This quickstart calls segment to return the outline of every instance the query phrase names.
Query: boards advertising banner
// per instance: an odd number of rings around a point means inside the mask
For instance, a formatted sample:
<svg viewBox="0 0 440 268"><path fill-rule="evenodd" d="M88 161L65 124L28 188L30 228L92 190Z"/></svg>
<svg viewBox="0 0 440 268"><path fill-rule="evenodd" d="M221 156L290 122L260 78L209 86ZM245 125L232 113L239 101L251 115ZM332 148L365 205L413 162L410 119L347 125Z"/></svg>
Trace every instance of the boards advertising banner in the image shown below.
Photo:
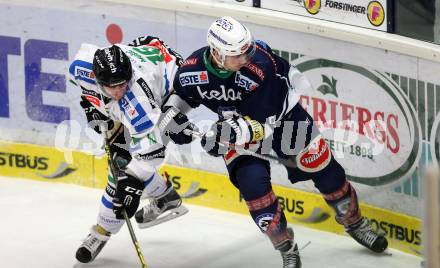
<svg viewBox="0 0 440 268"><path fill-rule="evenodd" d="M388 19L392 17L387 10L387 0L300 0L263 0L261 3L261 8L264 8L289 13L310 17L322 20L326 20L341 23L373 29L383 31L388 31Z"/></svg>
<svg viewBox="0 0 440 268"><path fill-rule="evenodd" d="M300 102L313 117L318 124L335 156L345 169L348 176L352 181L372 186L379 186L396 183L414 170L419 161L421 154L422 131L417 115L413 106L397 84L387 75L377 71L373 71L362 67L323 59L316 59L303 57L294 62L297 68L305 74L312 84L312 89L300 97ZM364 101L372 98L372 101Z"/></svg>

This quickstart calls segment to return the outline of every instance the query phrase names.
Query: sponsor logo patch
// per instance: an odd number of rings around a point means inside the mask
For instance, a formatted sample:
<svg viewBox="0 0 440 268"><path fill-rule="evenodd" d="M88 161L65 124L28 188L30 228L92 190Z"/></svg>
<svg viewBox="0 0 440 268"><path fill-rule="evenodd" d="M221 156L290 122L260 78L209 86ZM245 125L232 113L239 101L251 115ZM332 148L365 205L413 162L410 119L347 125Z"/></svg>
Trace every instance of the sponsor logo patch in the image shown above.
<svg viewBox="0 0 440 268"><path fill-rule="evenodd" d="M95 76L93 72L93 71L90 70L80 66L76 66L75 69L75 75L78 76L85 78L88 78L93 79Z"/></svg>
<svg viewBox="0 0 440 268"><path fill-rule="evenodd" d="M191 59L186 59L183 63L181 67L186 66L196 65L198 61L197 58L189 58Z"/></svg>
<svg viewBox="0 0 440 268"><path fill-rule="evenodd" d="M247 68L252 72L257 75L260 79L260 80L264 80L264 74L263 70L256 65L251 63L250 63L246 65L246 69Z"/></svg>
<svg viewBox="0 0 440 268"><path fill-rule="evenodd" d="M124 98L120 100L120 104L122 108L123 108L129 119L133 119L137 117L138 115L138 113L133 105L131 105L131 103Z"/></svg>
<svg viewBox="0 0 440 268"><path fill-rule="evenodd" d="M299 169L306 172L315 172L319 171L323 169L327 166L331 159L331 152L327 143L321 136L319 136L313 140L306 149L297 156L297 164Z"/></svg>
<svg viewBox="0 0 440 268"><path fill-rule="evenodd" d="M216 20L216 25L220 26L221 27L225 30L229 32L230 31L233 29L233 26L231 22L224 18L221 18Z"/></svg>
<svg viewBox="0 0 440 268"><path fill-rule="evenodd" d="M191 85L208 84L209 82L207 71L202 71L200 72L192 72L184 73L180 74L179 79L180 82L182 86Z"/></svg>
<svg viewBox="0 0 440 268"><path fill-rule="evenodd" d="M224 85L220 85L220 91L218 90L212 90L202 91L202 90L198 85L197 88L198 92L201 98L210 100L211 99L221 100L228 101L242 100L241 96L241 92L235 92L233 88L226 89Z"/></svg>
<svg viewBox="0 0 440 268"><path fill-rule="evenodd" d="M136 82L137 82L144 92L145 93L152 108L154 109L157 107L155 99L153 94L150 88L147 83L143 78L139 78Z"/></svg>
<svg viewBox="0 0 440 268"><path fill-rule="evenodd" d="M238 71L236 74L235 78L235 82L238 86L243 88L247 91L254 91L259 85L259 84L247 77L243 75Z"/></svg>

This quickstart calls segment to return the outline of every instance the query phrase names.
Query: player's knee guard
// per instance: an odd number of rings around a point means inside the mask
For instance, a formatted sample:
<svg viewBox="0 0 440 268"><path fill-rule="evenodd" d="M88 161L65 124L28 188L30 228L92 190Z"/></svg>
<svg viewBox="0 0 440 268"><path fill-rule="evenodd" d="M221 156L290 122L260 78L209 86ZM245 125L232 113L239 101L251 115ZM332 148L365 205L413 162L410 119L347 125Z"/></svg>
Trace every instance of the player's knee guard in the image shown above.
<svg viewBox="0 0 440 268"><path fill-rule="evenodd" d="M285 244L285 242L293 239L292 233L288 231L287 226L287 222L284 214L281 207L278 202L277 198L273 191L270 191L269 193L259 198L249 201L245 201L253 218L255 222L262 232L266 234L269 238L276 249L280 249L281 246Z"/></svg>
<svg viewBox="0 0 440 268"><path fill-rule="evenodd" d="M339 189L334 192L328 194L324 194L324 198L329 205L336 211L336 221L340 224L344 225L345 227L349 226L354 223L358 222L361 218L361 214L356 193L355 189L352 186L347 180Z"/></svg>
<svg viewBox="0 0 440 268"><path fill-rule="evenodd" d="M165 154L165 147L161 146L150 147L148 151L145 150L141 152L139 151L135 154L132 160L126 167L126 173L138 178L143 181L145 186L144 191L144 195L149 197L153 197L161 195L166 189L166 180L161 177L158 173L159 166L163 163Z"/></svg>

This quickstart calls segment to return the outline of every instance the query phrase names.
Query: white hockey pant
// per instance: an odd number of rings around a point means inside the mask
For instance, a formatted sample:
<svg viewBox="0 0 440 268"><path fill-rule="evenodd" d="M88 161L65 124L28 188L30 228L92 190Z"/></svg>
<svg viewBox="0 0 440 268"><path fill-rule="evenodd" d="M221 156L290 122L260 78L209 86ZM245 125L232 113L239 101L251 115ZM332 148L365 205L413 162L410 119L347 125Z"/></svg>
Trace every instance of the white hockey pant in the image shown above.
<svg viewBox="0 0 440 268"><path fill-rule="evenodd" d="M132 152L133 159L129 163L126 168L127 173L140 179L143 181L145 186L143 196L150 197L154 197L159 196L166 191L166 180L159 174L158 169L164 159L162 152L162 157L148 157L148 154L156 155L160 154L160 150L165 150L162 145L157 143L149 146L140 146ZM101 200L97 223L107 231L113 234L117 233L121 228L125 221L116 219L112 209L113 207L112 201L115 190L115 185L111 177L109 175L107 186ZM140 155L145 156L145 160L135 156Z"/></svg>

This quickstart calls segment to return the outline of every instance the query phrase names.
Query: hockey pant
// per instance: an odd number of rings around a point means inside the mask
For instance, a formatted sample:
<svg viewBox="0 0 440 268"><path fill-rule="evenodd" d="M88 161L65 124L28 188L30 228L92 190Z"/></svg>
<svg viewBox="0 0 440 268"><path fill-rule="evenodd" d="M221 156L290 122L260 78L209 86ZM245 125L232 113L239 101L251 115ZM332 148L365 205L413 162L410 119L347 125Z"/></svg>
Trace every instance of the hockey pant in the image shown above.
<svg viewBox="0 0 440 268"><path fill-rule="evenodd" d="M336 221L346 227L360 220L361 216L356 191L346 179L345 171L341 165L335 159L327 143L314 123L313 119L304 109L299 103L286 116L285 121L281 122L281 126L274 131L273 146L274 151L282 158L296 157L297 168L287 168L288 179L293 183L311 179L314 183L315 187L322 193L325 200L336 212Z"/></svg>
<svg viewBox="0 0 440 268"><path fill-rule="evenodd" d="M154 197L159 196L165 192L167 186L166 181L159 173L158 167L163 163L165 152L165 147L156 139L160 139L151 134L151 135L146 136L130 148L131 160L125 168L126 173L127 173L138 178L144 182L144 189L143 196L150 197ZM113 207L112 200L116 189L114 180L109 169L108 182L104 193L102 197L97 222L101 226L107 231L113 234L117 233L121 228L124 223L124 220L117 220L113 212Z"/></svg>
<svg viewBox="0 0 440 268"><path fill-rule="evenodd" d="M251 215L254 221L262 232L268 236L276 249L284 242L293 238L287 230L287 221L280 205L272 189L270 178L270 168L268 162L251 157L244 157L239 158L232 166L227 166L230 172L231 182L238 188L248 207Z"/></svg>

